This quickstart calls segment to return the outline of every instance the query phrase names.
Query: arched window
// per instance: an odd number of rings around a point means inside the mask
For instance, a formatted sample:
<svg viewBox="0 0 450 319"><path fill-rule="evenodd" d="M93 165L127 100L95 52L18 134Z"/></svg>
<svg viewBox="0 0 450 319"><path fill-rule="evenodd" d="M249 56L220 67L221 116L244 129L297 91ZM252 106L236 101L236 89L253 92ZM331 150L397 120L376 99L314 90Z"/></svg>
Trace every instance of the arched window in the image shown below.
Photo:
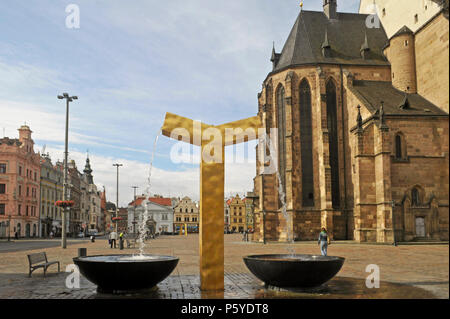
<svg viewBox="0 0 450 319"><path fill-rule="evenodd" d="M284 87L280 85L277 91L276 99L277 101L277 115L278 137L278 166L281 181L284 191L284 193L286 189L285 176L286 149L285 142L286 130L285 126L286 122L285 113L285 91ZM281 201L279 201L279 207L281 207Z"/></svg>
<svg viewBox="0 0 450 319"><path fill-rule="evenodd" d="M332 199L332 204L333 208L340 208L340 194L339 171L338 139L337 116L337 107L336 86L331 78L326 85L327 114L327 122L329 137L329 158L331 169L331 177Z"/></svg>
<svg viewBox="0 0 450 319"><path fill-rule="evenodd" d="M414 187L411 192L412 205L415 206L420 206L420 194L418 189L416 188L418 187Z"/></svg>
<svg viewBox="0 0 450 319"><path fill-rule="evenodd" d="M395 137L395 158L399 159L403 158L402 149L402 139L400 135L398 133Z"/></svg>
<svg viewBox="0 0 450 319"><path fill-rule="evenodd" d="M300 85L300 95L299 99L300 103L300 138L302 174L302 205L305 207L314 206L314 191L313 168L313 158L312 154L313 150L312 129L312 122L311 115L312 117L311 104L311 90L307 80L305 78Z"/></svg>

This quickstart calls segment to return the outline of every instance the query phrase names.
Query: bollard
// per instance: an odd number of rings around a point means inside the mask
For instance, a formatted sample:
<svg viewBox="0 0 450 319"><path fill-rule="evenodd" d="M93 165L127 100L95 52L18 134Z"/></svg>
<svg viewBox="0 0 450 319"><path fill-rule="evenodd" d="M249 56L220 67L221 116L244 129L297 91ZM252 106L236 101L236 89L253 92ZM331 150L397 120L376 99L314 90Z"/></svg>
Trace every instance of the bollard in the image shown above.
<svg viewBox="0 0 450 319"><path fill-rule="evenodd" d="M87 248L78 248L78 257L86 257L87 255Z"/></svg>

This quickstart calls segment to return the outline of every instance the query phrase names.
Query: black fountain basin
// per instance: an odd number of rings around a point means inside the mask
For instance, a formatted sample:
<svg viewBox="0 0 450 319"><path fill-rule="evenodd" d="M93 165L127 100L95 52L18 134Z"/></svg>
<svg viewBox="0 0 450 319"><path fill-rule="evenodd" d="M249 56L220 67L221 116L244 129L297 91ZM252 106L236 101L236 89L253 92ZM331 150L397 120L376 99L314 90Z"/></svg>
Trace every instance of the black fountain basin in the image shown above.
<svg viewBox="0 0 450 319"><path fill-rule="evenodd" d="M74 263L78 266L81 273L84 276L90 281L98 286L97 289L98 292L110 293L130 291L152 288L169 276L178 264L179 258L171 256L143 255L141 258L135 260L134 255L99 255L95 256L79 257L73 259Z"/></svg>
<svg viewBox="0 0 450 319"><path fill-rule="evenodd" d="M331 256L301 255L271 254L273 255L256 255L244 257L244 261L249 270L259 279L267 285L279 287L298 288L306 288L320 286L334 277L340 270L346 258Z"/></svg>

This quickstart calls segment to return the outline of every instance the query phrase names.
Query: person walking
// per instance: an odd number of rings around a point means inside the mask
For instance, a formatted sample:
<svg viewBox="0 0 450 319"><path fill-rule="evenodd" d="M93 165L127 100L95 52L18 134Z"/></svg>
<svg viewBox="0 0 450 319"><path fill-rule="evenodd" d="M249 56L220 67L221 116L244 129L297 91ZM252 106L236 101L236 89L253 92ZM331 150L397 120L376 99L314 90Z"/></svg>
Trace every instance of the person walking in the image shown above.
<svg viewBox="0 0 450 319"><path fill-rule="evenodd" d="M123 237L124 235L122 231L119 236L119 249L122 250L123 250L124 246L123 241L124 238Z"/></svg>
<svg viewBox="0 0 450 319"><path fill-rule="evenodd" d="M327 256L327 250L328 246L330 243L330 239L326 230L327 229L323 227L319 235L318 244L319 246L320 244L321 253L323 256Z"/></svg>
<svg viewBox="0 0 450 319"><path fill-rule="evenodd" d="M111 243L110 242L111 248L116 248L117 233L114 231L113 230L110 234L110 238L109 236Z"/></svg>

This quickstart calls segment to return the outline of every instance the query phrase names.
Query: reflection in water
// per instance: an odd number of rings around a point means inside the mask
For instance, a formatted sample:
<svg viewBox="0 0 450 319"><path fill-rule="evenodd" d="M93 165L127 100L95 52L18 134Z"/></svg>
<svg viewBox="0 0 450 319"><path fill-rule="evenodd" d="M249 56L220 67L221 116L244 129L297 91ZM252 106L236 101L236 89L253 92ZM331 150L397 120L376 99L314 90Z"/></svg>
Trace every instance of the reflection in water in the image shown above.
<svg viewBox="0 0 450 319"><path fill-rule="evenodd" d="M113 294L96 293L93 297L99 299L168 299L176 298L185 299L432 299L436 298L433 294L423 289L403 284L399 284L384 282L380 282L380 288L369 289L365 285L365 279L361 279L344 277L336 277L324 285L315 288L303 289L286 289L269 286L265 286L247 274L233 274L232 278L226 275L225 287L225 291L221 292L201 291L200 289L198 276L171 276L157 286L151 289L112 295ZM185 282L189 282L188 286Z"/></svg>
<svg viewBox="0 0 450 319"><path fill-rule="evenodd" d="M387 299L432 299L436 297L428 291L415 287L409 285L384 282L380 282L380 288L374 288L370 289L365 286L365 279L361 279L344 277L337 277L323 285L318 287L306 289L286 289L270 286L265 286L255 291L254 299L263 298L300 299Z"/></svg>

